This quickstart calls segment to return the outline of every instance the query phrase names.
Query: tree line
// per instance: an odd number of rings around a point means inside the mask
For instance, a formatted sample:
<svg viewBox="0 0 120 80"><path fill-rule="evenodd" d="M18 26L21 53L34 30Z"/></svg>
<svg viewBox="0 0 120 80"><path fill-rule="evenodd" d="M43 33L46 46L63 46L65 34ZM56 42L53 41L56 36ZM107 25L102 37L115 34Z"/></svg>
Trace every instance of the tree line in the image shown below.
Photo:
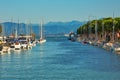
<svg viewBox="0 0 120 80"><path fill-rule="evenodd" d="M114 30L115 32L119 32L120 30L120 17L117 17L113 19L112 17L107 17L109 18L104 18L102 19L89 21L85 24L81 26L77 29L77 34L84 34L91 33L95 33L95 26L97 22L97 31L99 34L103 32L103 28L104 28L104 32L108 32L108 33L113 31L113 27L114 25Z"/></svg>

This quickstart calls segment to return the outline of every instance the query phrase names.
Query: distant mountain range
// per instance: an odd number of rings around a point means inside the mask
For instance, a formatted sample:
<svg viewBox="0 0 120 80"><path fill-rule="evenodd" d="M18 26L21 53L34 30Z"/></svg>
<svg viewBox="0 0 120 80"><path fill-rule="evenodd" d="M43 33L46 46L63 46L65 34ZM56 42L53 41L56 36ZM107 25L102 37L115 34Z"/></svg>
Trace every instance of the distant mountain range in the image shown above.
<svg viewBox="0 0 120 80"><path fill-rule="evenodd" d="M73 31L76 32L77 28L78 28L82 25L86 23L84 22L76 21L72 21L70 22L49 22L43 26L45 34L65 34L71 32L69 31ZM39 24L31 24L27 25L23 23L18 24L18 23L9 22L5 22L1 24L4 26L4 32L7 36L8 35L14 32L14 31L16 28L19 34L20 34L24 33L23 34L29 33L30 31L30 27L32 31L37 35L41 34L40 33L40 29Z"/></svg>
<svg viewBox="0 0 120 80"><path fill-rule="evenodd" d="M47 31L47 33L51 34L54 33L56 34L61 33L70 33L68 32L72 31L76 32L77 28L79 28L82 24L83 26L83 22L76 21L73 21L69 22L50 22L45 25L45 29L46 28L45 30ZM46 30L51 30L49 31Z"/></svg>

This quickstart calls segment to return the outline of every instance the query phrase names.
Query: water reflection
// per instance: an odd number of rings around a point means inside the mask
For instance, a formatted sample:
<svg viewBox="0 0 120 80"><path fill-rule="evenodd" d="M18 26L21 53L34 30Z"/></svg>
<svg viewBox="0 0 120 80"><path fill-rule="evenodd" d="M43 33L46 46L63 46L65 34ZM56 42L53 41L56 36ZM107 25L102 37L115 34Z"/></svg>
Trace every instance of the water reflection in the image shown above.
<svg viewBox="0 0 120 80"><path fill-rule="evenodd" d="M44 44L41 44L40 47L40 58L42 58L44 53Z"/></svg>
<svg viewBox="0 0 120 80"><path fill-rule="evenodd" d="M116 78L119 80L120 76L119 77L120 71L120 56L116 54L112 53L109 53L109 52L99 48L87 45L84 45L76 42L74 43L63 40L56 41L56 38L55 40L51 40L51 41L44 44L37 44L37 46L30 50L21 51L20 53L14 52L13 53L0 56L0 80L12 80L17 79L26 80L30 79L37 80L62 80L68 80L72 79L81 80L89 80L91 77L92 79L91 80L100 80L99 78L103 77L103 80L108 80L108 76L109 76L109 80L115 80L112 78Z"/></svg>
<svg viewBox="0 0 120 80"><path fill-rule="evenodd" d="M116 52L116 54L120 55L120 52Z"/></svg>
<svg viewBox="0 0 120 80"><path fill-rule="evenodd" d="M0 53L0 64L2 61L2 57L3 57Z"/></svg>

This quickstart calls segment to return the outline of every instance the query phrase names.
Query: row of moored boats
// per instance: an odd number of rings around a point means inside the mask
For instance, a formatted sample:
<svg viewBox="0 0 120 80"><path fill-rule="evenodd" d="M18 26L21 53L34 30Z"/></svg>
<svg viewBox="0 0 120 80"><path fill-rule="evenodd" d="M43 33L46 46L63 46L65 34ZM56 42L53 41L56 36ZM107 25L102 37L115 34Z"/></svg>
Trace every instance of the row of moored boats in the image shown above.
<svg viewBox="0 0 120 80"><path fill-rule="evenodd" d="M20 51L32 49L32 47L36 46L37 43L43 43L46 41L44 40L40 40L36 41L38 40L33 40L29 38L30 39L24 38L26 37L22 37L17 39L13 38L9 38L4 40L5 41L0 41L0 54L9 53L15 51L20 52Z"/></svg>
<svg viewBox="0 0 120 80"><path fill-rule="evenodd" d="M102 41L98 41L100 40L95 41L85 40L77 40L80 42L84 44L90 44L91 45L100 47L106 50L116 52L120 52L120 43L118 42L112 42L108 41L110 42Z"/></svg>

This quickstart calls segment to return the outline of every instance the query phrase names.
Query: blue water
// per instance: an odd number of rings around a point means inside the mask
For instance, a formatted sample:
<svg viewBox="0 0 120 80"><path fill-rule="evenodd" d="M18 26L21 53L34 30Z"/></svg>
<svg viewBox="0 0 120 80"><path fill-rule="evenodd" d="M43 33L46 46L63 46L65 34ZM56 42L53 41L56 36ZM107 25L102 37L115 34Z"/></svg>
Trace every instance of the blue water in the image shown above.
<svg viewBox="0 0 120 80"><path fill-rule="evenodd" d="M36 44L38 45L32 49L27 51L17 52L1 55L0 56L0 80L120 80L120 56L116 54L106 51L103 49L96 47L91 46L89 45L81 44L77 42L71 42L69 41L65 38L49 38L46 43L41 45L40 44Z"/></svg>

